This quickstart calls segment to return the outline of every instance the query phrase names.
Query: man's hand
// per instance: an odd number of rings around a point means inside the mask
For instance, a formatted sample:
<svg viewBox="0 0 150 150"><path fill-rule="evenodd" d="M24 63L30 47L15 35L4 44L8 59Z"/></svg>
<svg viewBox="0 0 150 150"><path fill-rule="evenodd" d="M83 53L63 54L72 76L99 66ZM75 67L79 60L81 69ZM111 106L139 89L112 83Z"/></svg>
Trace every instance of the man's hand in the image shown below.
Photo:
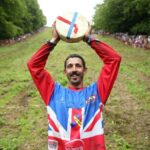
<svg viewBox="0 0 150 150"><path fill-rule="evenodd" d="M88 28L86 32L85 33L84 38L83 36L83 41L85 41L87 37L91 35L92 28L89 22L88 24Z"/></svg>
<svg viewBox="0 0 150 150"><path fill-rule="evenodd" d="M58 43L60 39L60 38L56 30L55 23L56 25L55 21L52 26L52 37L51 42L54 43Z"/></svg>

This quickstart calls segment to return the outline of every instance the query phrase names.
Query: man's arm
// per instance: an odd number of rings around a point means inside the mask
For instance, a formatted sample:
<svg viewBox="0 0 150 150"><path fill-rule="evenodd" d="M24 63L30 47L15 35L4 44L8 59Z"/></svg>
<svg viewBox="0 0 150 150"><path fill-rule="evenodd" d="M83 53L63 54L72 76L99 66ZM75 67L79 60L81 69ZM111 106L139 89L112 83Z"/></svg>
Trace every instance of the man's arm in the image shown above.
<svg viewBox="0 0 150 150"><path fill-rule="evenodd" d="M55 29L54 25L53 24L52 31L52 38L50 42L48 42L42 46L41 47L31 58L28 62L28 67L35 84L41 95L46 105L48 105L49 101L54 89L54 83L55 83L52 77L51 76L44 68L46 64L47 59L50 53L50 52L54 47L60 39Z"/></svg>
<svg viewBox="0 0 150 150"><path fill-rule="evenodd" d="M54 88L54 81L49 73L44 69L46 62L47 59L51 50L53 49L54 45L55 44L49 43L45 44L31 57L31 58L28 62L28 68L33 79L35 84L43 99L46 105L48 104L49 100Z"/></svg>
<svg viewBox="0 0 150 150"><path fill-rule="evenodd" d="M121 60L121 56L114 51L111 47L104 43L96 40L89 37L88 37L87 41L90 45L95 51L102 60L104 64L103 68L102 69L98 78L97 85L98 85L98 89L101 99L103 103L104 104L105 104L108 98L118 73L119 67Z"/></svg>

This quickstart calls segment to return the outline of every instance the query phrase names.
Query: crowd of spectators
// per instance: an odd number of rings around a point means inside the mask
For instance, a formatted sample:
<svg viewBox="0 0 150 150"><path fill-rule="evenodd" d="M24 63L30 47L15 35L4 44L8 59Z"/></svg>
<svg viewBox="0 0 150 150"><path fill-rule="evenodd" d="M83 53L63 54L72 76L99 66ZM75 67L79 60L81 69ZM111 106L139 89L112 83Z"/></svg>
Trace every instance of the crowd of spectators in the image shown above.
<svg viewBox="0 0 150 150"><path fill-rule="evenodd" d="M140 35L134 36L136 35L130 35L122 33L117 33L113 35L114 37L122 41L127 45L130 45L134 47L134 48L138 47L141 48L150 49L150 36L144 35Z"/></svg>
<svg viewBox="0 0 150 150"><path fill-rule="evenodd" d="M100 34L104 36L108 36L108 35L113 37L117 39L122 41L123 43L124 41L124 44L133 46L135 48L137 47L146 49L150 49L150 36L144 35L129 35L125 33L119 33L111 34L108 32L97 32L97 34Z"/></svg>
<svg viewBox="0 0 150 150"><path fill-rule="evenodd" d="M43 31L44 27L41 28L33 32L29 33L27 33L23 35L16 37L8 39L0 40L0 46L9 45L10 44L14 44L14 43L22 41L30 37L35 34L40 32Z"/></svg>
<svg viewBox="0 0 150 150"><path fill-rule="evenodd" d="M146 49L150 49L150 36L144 35L129 35L125 33L118 33L112 34L108 32L104 32L100 31L94 33L99 34L105 36L111 36L117 39L122 41L123 43L124 41L124 44L133 46L135 48L137 47ZM36 33L40 32L44 29L42 28L40 28L40 29L32 33L28 33L26 34L15 38L3 40L0 40L0 46L8 44L12 44L25 39Z"/></svg>

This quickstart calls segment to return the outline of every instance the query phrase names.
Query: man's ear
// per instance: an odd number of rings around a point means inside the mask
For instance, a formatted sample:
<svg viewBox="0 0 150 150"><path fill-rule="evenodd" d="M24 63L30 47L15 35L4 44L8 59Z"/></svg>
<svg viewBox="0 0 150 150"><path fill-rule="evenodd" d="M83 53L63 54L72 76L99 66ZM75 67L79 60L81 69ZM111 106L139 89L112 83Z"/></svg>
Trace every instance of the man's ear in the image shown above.
<svg viewBox="0 0 150 150"><path fill-rule="evenodd" d="M64 69L64 73L66 76L66 69Z"/></svg>
<svg viewBox="0 0 150 150"><path fill-rule="evenodd" d="M87 67L84 69L84 73L86 73L88 68Z"/></svg>

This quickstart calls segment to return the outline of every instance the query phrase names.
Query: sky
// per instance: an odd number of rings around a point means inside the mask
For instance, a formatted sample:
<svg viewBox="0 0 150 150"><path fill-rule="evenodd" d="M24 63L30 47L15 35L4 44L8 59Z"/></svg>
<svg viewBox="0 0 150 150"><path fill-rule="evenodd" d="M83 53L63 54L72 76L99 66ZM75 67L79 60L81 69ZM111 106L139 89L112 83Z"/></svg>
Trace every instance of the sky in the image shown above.
<svg viewBox="0 0 150 150"><path fill-rule="evenodd" d="M65 13L65 12L72 11L72 12L76 11L78 12L85 17L86 17L89 22L93 21L92 20L92 16L94 15L94 6L95 8L96 4L100 4L104 1L102 0L38 0L39 6L40 4L40 9L42 10L44 15L46 16L47 20L47 26L51 26L54 21L56 18L58 16Z"/></svg>

